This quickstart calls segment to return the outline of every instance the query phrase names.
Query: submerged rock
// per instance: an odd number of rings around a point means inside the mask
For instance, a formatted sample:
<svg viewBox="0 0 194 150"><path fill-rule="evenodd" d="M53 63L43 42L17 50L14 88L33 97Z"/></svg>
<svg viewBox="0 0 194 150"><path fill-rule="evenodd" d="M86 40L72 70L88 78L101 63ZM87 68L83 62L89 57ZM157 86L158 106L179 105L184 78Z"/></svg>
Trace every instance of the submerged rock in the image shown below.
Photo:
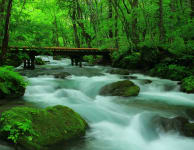
<svg viewBox="0 0 194 150"><path fill-rule="evenodd" d="M194 137L194 123L190 123L188 119L183 117L179 117L171 118L171 119L158 116L157 116L153 118L152 122L155 128L160 128L158 129L165 131L163 132L173 131L178 132L183 135L189 137Z"/></svg>
<svg viewBox="0 0 194 150"><path fill-rule="evenodd" d="M120 81L104 86L100 91L100 95L109 96L124 96L122 97L137 96L139 94L140 88L132 82L128 80L123 80L125 81Z"/></svg>
<svg viewBox="0 0 194 150"><path fill-rule="evenodd" d="M122 69L113 69L109 71L108 72L108 73L113 74L125 75L129 75L130 72L128 70Z"/></svg>
<svg viewBox="0 0 194 150"><path fill-rule="evenodd" d="M149 84L150 84L154 81L147 79L139 79L140 83L144 85Z"/></svg>
<svg viewBox="0 0 194 150"><path fill-rule="evenodd" d="M177 117L170 119L158 116L157 116L152 119L154 120L152 120L155 127L160 129L166 132L169 131L180 131L178 132L183 133L183 129L185 124L188 123L188 120L182 117Z"/></svg>
<svg viewBox="0 0 194 150"><path fill-rule="evenodd" d="M190 93L194 93L194 76L190 76L186 78L184 78L181 82L181 89L183 92Z"/></svg>
<svg viewBox="0 0 194 150"><path fill-rule="evenodd" d="M54 74L53 74L55 78L65 79L66 77L71 76L71 74L66 72L62 72Z"/></svg>
<svg viewBox="0 0 194 150"><path fill-rule="evenodd" d="M120 77L122 78L120 79L124 79L131 80L139 78L136 76L132 76L124 75Z"/></svg>
<svg viewBox="0 0 194 150"><path fill-rule="evenodd" d="M84 135L87 127L87 123L85 121L80 115L69 108L64 106L56 106L54 107L49 107L45 109L40 109L28 107L16 107L2 113L0 120L0 135L5 139L9 140L14 143L22 146L26 149L33 150L37 150L46 149L50 146L59 143L63 142L64 144L69 142L69 141L80 137Z"/></svg>

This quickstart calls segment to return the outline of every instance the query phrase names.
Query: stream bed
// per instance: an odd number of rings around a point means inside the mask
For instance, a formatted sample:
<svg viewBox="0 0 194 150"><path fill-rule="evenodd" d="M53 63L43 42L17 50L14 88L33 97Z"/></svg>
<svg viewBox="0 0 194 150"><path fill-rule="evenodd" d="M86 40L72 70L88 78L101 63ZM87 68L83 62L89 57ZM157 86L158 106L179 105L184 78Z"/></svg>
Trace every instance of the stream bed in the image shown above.
<svg viewBox="0 0 194 150"><path fill-rule="evenodd" d="M128 77L133 77L132 81L138 85L141 89L139 96L127 98L108 96L104 97L99 95L99 90L105 85L117 81L124 80L127 76L106 73L112 67L92 66L85 66L81 68L75 66L71 66L70 60L64 59L59 61L53 60L49 57L44 57L44 59L49 59L50 63L49 64L39 67L34 71L25 72L28 78L30 84L27 88L23 99L27 102L32 102L41 107L60 105L68 106L80 114L89 124L90 128L87 132L83 140L70 146L68 150L194 150L194 139L185 137L173 132L164 133L153 129L149 121L154 115L158 114L163 116L172 117L178 115L184 115L183 108L189 106L194 106L194 94L188 94L180 92L178 82L151 77L137 73L131 73ZM63 79L55 79L52 72L67 72L73 74ZM66 150L61 146L52 149L59 150ZM151 81L148 83L145 81Z"/></svg>

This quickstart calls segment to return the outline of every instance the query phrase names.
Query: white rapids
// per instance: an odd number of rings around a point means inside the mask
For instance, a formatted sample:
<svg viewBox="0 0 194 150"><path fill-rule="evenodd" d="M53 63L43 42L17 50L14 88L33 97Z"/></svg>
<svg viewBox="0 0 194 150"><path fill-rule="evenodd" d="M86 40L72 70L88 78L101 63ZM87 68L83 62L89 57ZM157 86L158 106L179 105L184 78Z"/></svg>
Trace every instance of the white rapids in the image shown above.
<svg viewBox="0 0 194 150"><path fill-rule="evenodd" d="M150 77L139 74L132 74L138 78L131 80L141 87L141 90L139 96L134 98L107 97L101 96L98 94L100 89L105 85L113 82L123 80L119 75L113 75L106 73L102 76L94 76L90 77L82 76L75 76L67 77L67 79L56 79L51 76L41 76L34 78L29 78L30 85L27 88L24 98L27 101L33 102L42 107L58 105L64 105L73 109L84 117L89 124L90 128L85 137L85 142L76 144L67 150L194 150L194 140L192 139L181 136L177 133L158 133L151 128L149 121L155 112L122 104L122 101L130 101L131 99L149 102L151 101L164 103L168 105L194 105L194 94L187 94L180 92L177 82L173 81ZM71 67L69 59L64 59L61 61L53 61L49 58L50 64L46 65L45 67L53 66L66 68L67 67ZM153 82L149 84L143 84L142 80L150 80ZM103 74L103 67L96 66L96 69L100 68ZM76 67L72 67L72 69L76 69Z"/></svg>

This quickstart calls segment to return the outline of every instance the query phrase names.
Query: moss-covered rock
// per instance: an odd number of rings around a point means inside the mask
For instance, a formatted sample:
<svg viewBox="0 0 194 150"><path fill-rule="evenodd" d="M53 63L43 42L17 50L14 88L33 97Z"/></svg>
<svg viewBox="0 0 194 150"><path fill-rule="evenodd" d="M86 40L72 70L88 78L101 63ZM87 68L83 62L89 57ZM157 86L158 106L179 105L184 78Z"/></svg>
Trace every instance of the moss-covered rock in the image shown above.
<svg viewBox="0 0 194 150"><path fill-rule="evenodd" d="M190 93L194 93L194 76L190 76L186 78L184 78L181 82L181 90L184 92Z"/></svg>
<svg viewBox="0 0 194 150"><path fill-rule="evenodd" d="M35 59L35 64L38 65L45 65L46 64L45 61L42 60L42 58L38 57Z"/></svg>
<svg viewBox="0 0 194 150"><path fill-rule="evenodd" d="M125 81L120 81L104 86L100 91L100 95L109 96L124 96L122 97L137 96L139 94L140 88L132 82L128 80L123 80Z"/></svg>
<svg viewBox="0 0 194 150"><path fill-rule="evenodd" d="M0 98L17 98L23 96L25 92L25 88L27 84L27 83L24 79L19 73L13 71L15 70L11 67L7 67L9 66L5 67L0 67Z"/></svg>
<svg viewBox="0 0 194 150"><path fill-rule="evenodd" d="M57 106L53 107L49 107L45 109L41 109L28 107L16 107L2 113L0 120L0 136L14 143L22 146L26 149L33 150L39 150L46 149L50 146L62 142L67 143L71 140L78 138L84 135L87 127L87 123L85 121L80 115L69 108L64 106Z"/></svg>

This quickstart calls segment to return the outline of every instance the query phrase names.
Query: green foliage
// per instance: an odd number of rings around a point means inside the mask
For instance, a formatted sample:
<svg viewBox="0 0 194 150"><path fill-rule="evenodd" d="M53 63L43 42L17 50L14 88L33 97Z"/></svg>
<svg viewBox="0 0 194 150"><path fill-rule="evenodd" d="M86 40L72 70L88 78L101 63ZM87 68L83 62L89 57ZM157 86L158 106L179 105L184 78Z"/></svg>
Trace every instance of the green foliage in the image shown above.
<svg viewBox="0 0 194 150"><path fill-rule="evenodd" d="M192 75L192 73L190 69L186 67L178 65L172 64L169 65L165 64L160 64L156 65L152 70L151 68L150 74L156 76L158 76L164 78L175 80L181 80L186 77Z"/></svg>
<svg viewBox="0 0 194 150"><path fill-rule="evenodd" d="M16 72L14 72L14 68L10 66L6 66L4 67L0 67L0 93L3 95L8 95L6 96L10 95L10 97L13 93L13 96L20 95L23 90L27 85L27 83L23 77ZM22 88L22 91L21 90Z"/></svg>
<svg viewBox="0 0 194 150"><path fill-rule="evenodd" d="M12 115L15 115L11 113L15 113L12 111L8 111L10 112L2 113L0 121L1 123L2 121L5 125L0 129L0 133L1 132L8 134L8 135L7 139L10 140L16 144L18 143L19 137L19 136L24 135L28 135L27 137L29 141L32 141L33 136L37 135L36 134L33 129L32 127L32 123L31 120L25 119L22 121L10 120L7 122L3 122L5 121L7 121L6 118Z"/></svg>
<svg viewBox="0 0 194 150"><path fill-rule="evenodd" d="M140 63L141 59L141 54L137 52L135 52L130 55L124 57L121 61L121 66L123 66L123 68L134 69L139 67L141 62Z"/></svg>
<svg viewBox="0 0 194 150"><path fill-rule="evenodd" d="M194 93L194 76L190 76L186 78L184 78L181 82L181 90L188 93Z"/></svg>
<svg viewBox="0 0 194 150"><path fill-rule="evenodd" d="M95 60L93 56L85 56L84 55L83 60L89 63L90 64L94 64Z"/></svg>
<svg viewBox="0 0 194 150"><path fill-rule="evenodd" d="M42 58L39 57L35 59L35 64L40 65L45 65L45 63L42 59Z"/></svg>

